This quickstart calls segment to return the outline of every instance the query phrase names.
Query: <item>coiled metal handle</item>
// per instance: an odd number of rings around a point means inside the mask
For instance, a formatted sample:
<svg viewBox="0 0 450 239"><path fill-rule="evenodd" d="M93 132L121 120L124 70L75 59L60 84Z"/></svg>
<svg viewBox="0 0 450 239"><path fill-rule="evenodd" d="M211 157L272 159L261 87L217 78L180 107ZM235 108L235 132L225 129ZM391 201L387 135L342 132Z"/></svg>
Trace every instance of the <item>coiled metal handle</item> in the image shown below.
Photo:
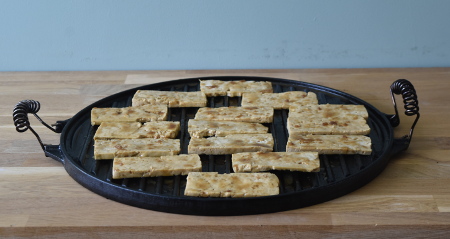
<svg viewBox="0 0 450 239"><path fill-rule="evenodd" d="M396 81L391 85L391 89L392 93L397 94L401 94L403 98L405 113L408 116L419 114L419 109L417 95L415 90L413 86L409 81L404 79L401 79Z"/></svg>
<svg viewBox="0 0 450 239"><path fill-rule="evenodd" d="M26 100L18 102L13 110L13 120L17 131L21 133L26 131L29 129L35 135L39 142L43 150L46 151L43 143L39 136L36 132L31 126L28 118L28 114L32 114L45 126L51 130L58 133L58 131L49 125L44 122L37 114L40 109L40 102L33 100Z"/></svg>
<svg viewBox="0 0 450 239"><path fill-rule="evenodd" d="M412 116L416 115L416 118L410 130L409 136L404 136L410 141L412 137L413 131L418 120L420 116L419 110L418 99L416 92L413 85L408 80L404 79L400 79L396 81L391 85L391 92L392 100L394 105L395 113L391 118L391 123L394 127L399 125L400 121L399 115L398 113L396 101L394 95L395 94L399 95L400 94L402 95L404 106L405 111L405 115Z"/></svg>

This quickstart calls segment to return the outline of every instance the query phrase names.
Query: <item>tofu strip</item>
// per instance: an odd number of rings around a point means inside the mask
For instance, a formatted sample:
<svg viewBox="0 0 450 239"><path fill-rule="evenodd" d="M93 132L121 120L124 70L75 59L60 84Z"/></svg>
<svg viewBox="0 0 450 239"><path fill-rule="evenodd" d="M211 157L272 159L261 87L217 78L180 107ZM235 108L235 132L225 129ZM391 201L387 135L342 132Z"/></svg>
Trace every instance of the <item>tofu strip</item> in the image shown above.
<svg viewBox="0 0 450 239"><path fill-rule="evenodd" d="M241 153L232 154L232 167L235 172L256 172L274 170L287 170L291 171L314 172L318 172L320 169L320 165L319 154L316 152L265 152L267 153L259 152L247 152Z"/></svg>
<svg viewBox="0 0 450 239"><path fill-rule="evenodd" d="M113 162L113 179L125 178L146 177L168 176L179 175L186 175L190 172L196 172L201 171L201 164L200 157L194 154L188 155L183 155L164 156L156 157L135 157L115 158Z"/></svg>
<svg viewBox="0 0 450 239"><path fill-rule="evenodd" d="M275 174L267 173L242 173L220 174L216 172L192 172L188 174L186 186L184 194L187 196L204 197L252 197L276 195L279 194L279 179Z"/></svg>

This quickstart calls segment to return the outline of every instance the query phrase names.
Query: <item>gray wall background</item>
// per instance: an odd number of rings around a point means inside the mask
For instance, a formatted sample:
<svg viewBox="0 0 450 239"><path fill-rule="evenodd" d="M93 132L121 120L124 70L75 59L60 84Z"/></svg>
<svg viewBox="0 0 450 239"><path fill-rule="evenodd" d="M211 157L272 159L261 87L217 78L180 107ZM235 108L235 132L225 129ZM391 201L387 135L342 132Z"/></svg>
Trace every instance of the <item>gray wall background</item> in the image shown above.
<svg viewBox="0 0 450 239"><path fill-rule="evenodd" d="M34 1L16 0L0 0L0 71L128 70L217 69L269 69L292 68L367 68L390 67L450 67L450 0L320 0L316 1L298 0L151 0L147 1L129 0L38 0Z"/></svg>

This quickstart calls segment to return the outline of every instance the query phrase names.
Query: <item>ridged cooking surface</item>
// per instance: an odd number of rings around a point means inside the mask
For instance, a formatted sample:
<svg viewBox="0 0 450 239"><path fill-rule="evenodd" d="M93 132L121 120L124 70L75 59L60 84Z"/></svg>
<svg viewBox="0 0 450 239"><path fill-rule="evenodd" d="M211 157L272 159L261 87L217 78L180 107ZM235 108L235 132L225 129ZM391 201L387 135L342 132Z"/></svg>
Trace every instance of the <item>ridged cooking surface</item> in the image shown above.
<svg viewBox="0 0 450 239"><path fill-rule="evenodd" d="M285 171L273 171L280 179L280 194L285 193L308 189L325 185L347 177L352 174L356 173L371 163L373 157L360 155L320 155L321 169L318 173L291 172ZM90 127L90 122L85 122L88 124L88 135L86 138L86 152L78 157L83 168L89 173L100 179L127 188L147 192L153 194L162 194L166 195L184 197L183 194L186 181L186 176L163 177L151 178L113 179L111 174L112 160L93 160L93 141L92 137L96 130L97 126ZM274 119L273 123L264 125L269 126L269 131L273 134L275 142L274 151L285 152L288 135L286 127L286 122L288 114L288 110L275 110ZM189 119L193 119L198 108L170 108L168 121L181 121L181 130L178 136L181 142L181 153L187 153L187 148L190 139L187 129L187 123ZM232 172L231 163L231 155L201 155L202 165L202 171L216 171L220 173L228 173ZM236 106L240 106L240 97L208 97L208 107ZM351 104L346 99L334 98L329 95L316 92L319 100L319 104L329 103L336 104ZM274 92L280 92L296 90L308 91L308 89L278 84L274 84ZM194 91L199 90L198 85L188 85L180 87L174 87L164 88L160 90L183 91ZM132 95L125 100L113 102L110 106L102 106L105 107L122 107L129 106L131 101ZM378 138L376 131L372 129L371 138ZM369 124L373 128L373 122L369 120Z"/></svg>
<svg viewBox="0 0 450 239"><path fill-rule="evenodd" d="M131 190L150 197L155 196L188 200L193 198L183 195L186 183L186 176L179 176L147 178L112 179L112 160L93 160L93 136L98 126L91 126L89 113L85 112L77 121L67 134L64 144L68 155L81 170L104 183L120 190ZM320 155L320 172L313 173L282 171L270 171L280 177L280 196L300 193L323 193L336 183L347 180L353 176L370 167L387 149L386 140L389 136L385 125L379 120L380 116L369 108L369 116L368 123L371 128L370 138L372 139L373 151L372 155ZM312 91L316 93L320 104L360 104L359 99L348 98L318 89L312 89L307 86L293 84L289 82L279 82L273 81L274 92L297 91ZM265 124L273 135L275 143L274 151L285 151L288 135L286 127L286 122L288 115L288 110L275 110L273 123ZM186 153L190 138L187 129L187 123L189 119L193 119L198 108L170 108L168 120L181 122L181 130L178 136L181 143L181 153ZM202 171L216 171L220 173L232 173L231 160L231 155L201 155ZM125 107L131 105L131 99L134 93L132 90L127 93L98 102L95 107ZM140 88L145 89L175 91L199 91L198 81L189 81L189 84L164 84ZM240 106L240 97L226 97L208 97L208 107ZM195 198L195 200L205 201L210 200L244 200L231 198L223 199ZM101 190L96 186L96 190Z"/></svg>

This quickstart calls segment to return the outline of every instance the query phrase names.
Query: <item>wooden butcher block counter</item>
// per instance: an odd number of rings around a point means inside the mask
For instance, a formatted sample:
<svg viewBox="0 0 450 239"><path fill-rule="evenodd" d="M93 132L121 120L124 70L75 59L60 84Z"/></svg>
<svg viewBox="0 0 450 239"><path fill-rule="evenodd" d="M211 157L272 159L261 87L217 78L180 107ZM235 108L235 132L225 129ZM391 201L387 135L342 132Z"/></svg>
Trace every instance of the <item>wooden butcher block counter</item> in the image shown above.
<svg viewBox="0 0 450 239"><path fill-rule="evenodd" d="M22 238L26 237L47 238L245 238L249 237L268 238L445 238L450 235L450 68L391 68L387 69L299 69L277 70L202 70L180 71L114 71L92 72L0 72L0 238ZM346 195L327 202L304 208L267 214L239 216L195 216L166 213L137 208L107 199L81 186L67 173L61 163L45 156L36 138L30 131L19 134L13 124L12 110L20 100L31 99L41 102L41 108L38 114L44 121L50 124L70 118L91 103L117 92L151 83L202 76L253 76L272 77L303 81L330 87L355 96L369 103L384 113L393 114L394 110L389 88L396 79L408 79L415 87L419 101L420 117L408 149L392 158L380 175L363 187ZM49 130L29 114L30 122L46 144L58 145L60 135ZM407 135L415 117L404 116L403 102L398 98L401 121L399 126L395 128L395 138Z"/></svg>

